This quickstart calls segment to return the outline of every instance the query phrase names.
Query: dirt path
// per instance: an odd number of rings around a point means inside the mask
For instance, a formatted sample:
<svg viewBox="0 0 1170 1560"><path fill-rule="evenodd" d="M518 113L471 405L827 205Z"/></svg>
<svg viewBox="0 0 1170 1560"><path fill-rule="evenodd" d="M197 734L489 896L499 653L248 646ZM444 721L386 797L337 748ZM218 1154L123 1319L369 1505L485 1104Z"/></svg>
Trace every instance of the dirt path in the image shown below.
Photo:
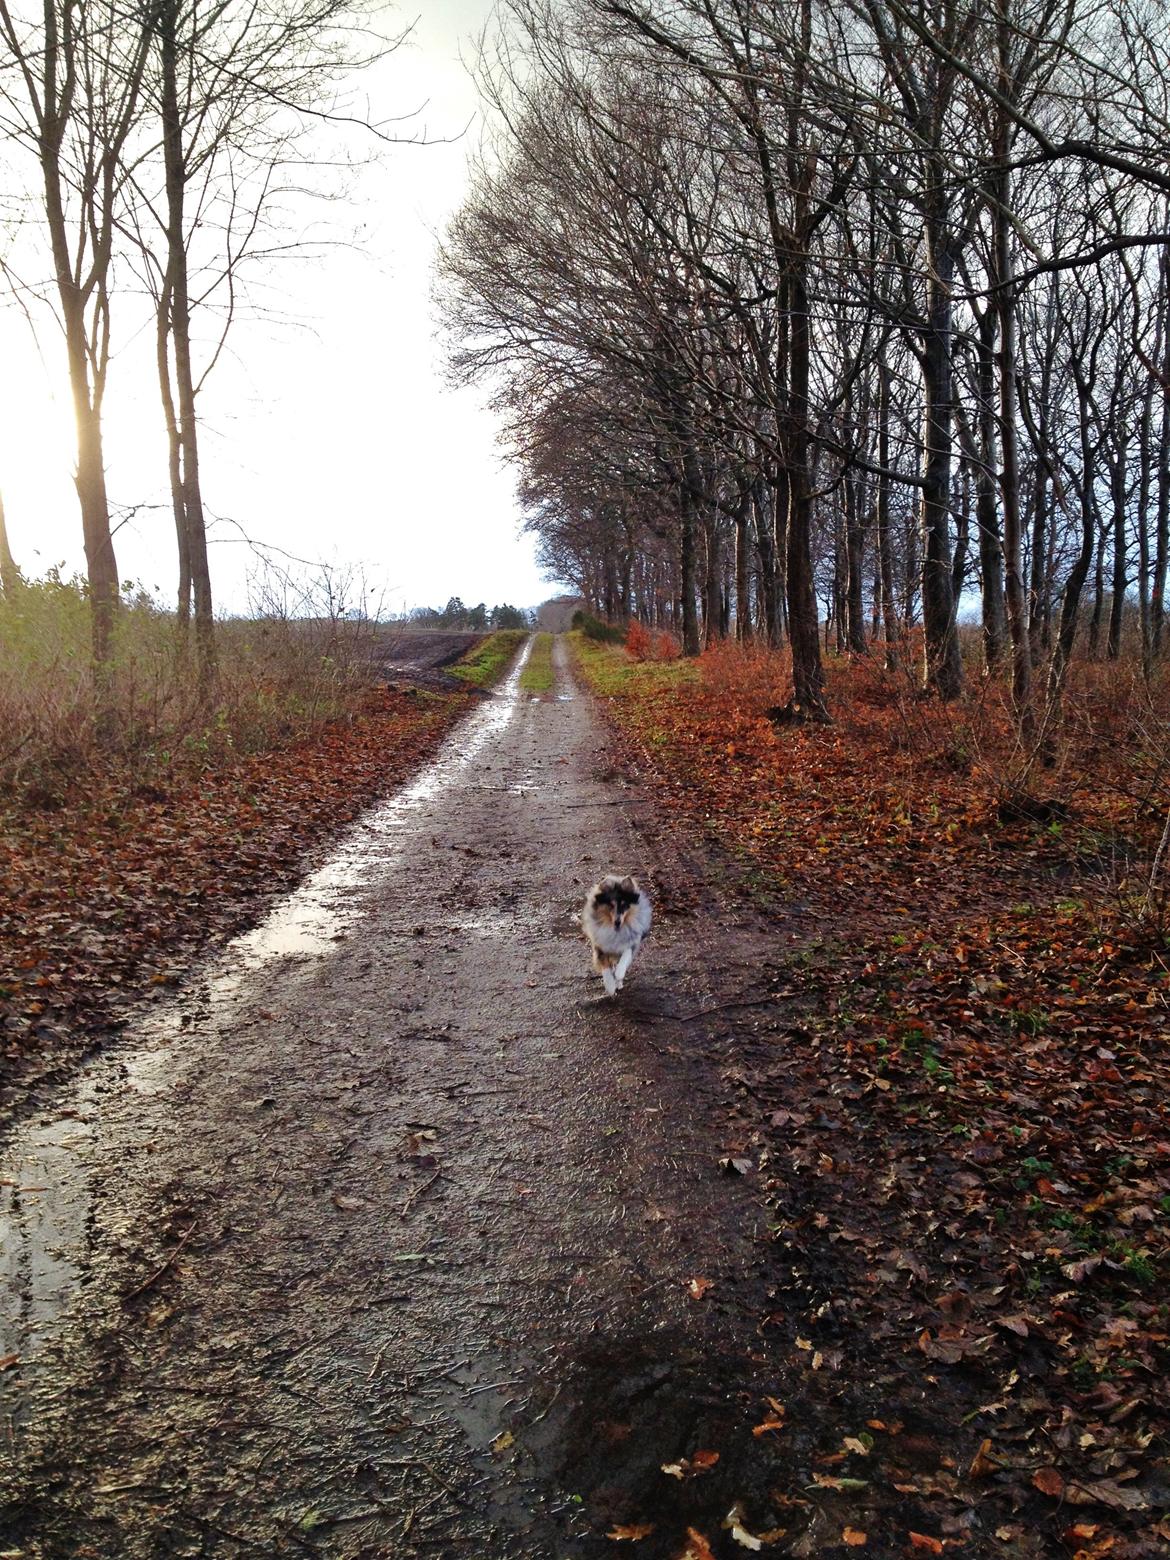
<svg viewBox="0 0 1170 1560"><path fill-rule="evenodd" d="M722 1172L712 1070L704 1060L708 925L663 919L617 1002L603 1000L574 917L588 883L603 870L653 868L632 820L648 800L604 777L603 735L558 655L558 696L529 702L511 679L460 726L438 760L392 802L368 815L333 859L179 1001L168 1001L3 1148L0 1337L7 1429L0 1535L20 1557L251 1555L550 1557L614 1552L601 1535L615 1523L656 1523L638 1556L678 1554L688 1523L703 1524L721 1553L738 1552L718 1522L739 1495L733 1442L749 1448L768 1380L753 1328L762 1270L749 1184ZM660 1466L710 1446L724 1449L718 1468L680 1483ZM696 1277L714 1281L699 1300L688 1287Z"/></svg>

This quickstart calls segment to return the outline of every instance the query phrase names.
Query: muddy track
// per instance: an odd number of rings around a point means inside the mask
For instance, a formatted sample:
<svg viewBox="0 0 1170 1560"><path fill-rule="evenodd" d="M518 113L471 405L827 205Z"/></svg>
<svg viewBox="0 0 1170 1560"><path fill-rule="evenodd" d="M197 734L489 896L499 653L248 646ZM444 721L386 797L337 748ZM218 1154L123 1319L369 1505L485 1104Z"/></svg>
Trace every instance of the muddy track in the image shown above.
<svg viewBox="0 0 1170 1560"><path fill-rule="evenodd" d="M795 1440L763 1458L750 1432L772 1382L755 1328L767 1273L749 1183L721 1171L717 1088L703 1012L715 1003L709 973L747 933L704 917L661 918L621 997L605 1000L574 916L591 880L613 867L655 876L640 818L653 818L655 801L606 772L603 736L558 647L557 697L527 701L511 679L469 716L417 782L362 820L327 864L171 1005L155 1011L4 1145L0 1356L18 1356L0 1378L5 1397L0 1537L27 1558L247 1555L552 1557L613 1553L602 1534L615 1523L655 1523L639 1556L678 1554L688 1523L703 1524L721 1553L739 1553L718 1522L741 1496L749 1452L760 1490L786 1480ZM660 1467L713 1445L724 1449L718 1468L680 1483Z"/></svg>

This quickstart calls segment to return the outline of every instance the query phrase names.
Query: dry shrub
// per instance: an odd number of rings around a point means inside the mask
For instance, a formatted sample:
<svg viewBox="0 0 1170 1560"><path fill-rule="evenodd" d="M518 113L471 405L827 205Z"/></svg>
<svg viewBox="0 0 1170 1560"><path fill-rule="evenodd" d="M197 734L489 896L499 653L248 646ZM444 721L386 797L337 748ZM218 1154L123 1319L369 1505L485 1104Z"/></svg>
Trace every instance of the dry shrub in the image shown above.
<svg viewBox="0 0 1170 1560"><path fill-rule="evenodd" d="M626 632L625 649L633 659L640 662L664 662L677 659L681 653L681 647L678 640L666 630L652 631L636 619L631 619Z"/></svg>
<svg viewBox="0 0 1170 1560"><path fill-rule="evenodd" d="M118 616L108 695L112 718L99 734L92 669L89 608L85 583L52 575L0 600L0 788L16 799L50 807L94 767L120 767L132 772L137 783L148 784L173 768L205 766L236 754L265 751L319 721L346 714L369 679L369 640L373 626L326 596L325 611L300 617L274 607L252 619L224 620L217 625L219 674L212 698L203 698L197 686L189 647L179 643L175 619L142 592L126 592Z"/></svg>
<svg viewBox="0 0 1170 1560"><path fill-rule="evenodd" d="M791 680L791 657L787 649L777 650L753 643L744 645L727 639L704 651L700 661L704 686L710 695L739 709L762 716L765 710L782 702L789 696Z"/></svg>
<svg viewBox="0 0 1170 1560"><path fill-rule="evenodd" d="M640 662L644 662L653 659L654 641L650 631L636 619L631 619L627 629L625 641L625 649L632 658Z"/></svg>

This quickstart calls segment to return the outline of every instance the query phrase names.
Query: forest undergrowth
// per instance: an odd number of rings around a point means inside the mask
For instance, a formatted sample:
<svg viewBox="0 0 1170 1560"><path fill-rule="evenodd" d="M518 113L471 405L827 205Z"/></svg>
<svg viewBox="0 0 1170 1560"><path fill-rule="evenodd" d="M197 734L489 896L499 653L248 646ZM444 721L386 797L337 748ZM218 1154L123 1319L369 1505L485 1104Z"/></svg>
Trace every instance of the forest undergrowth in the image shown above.
<svg viewBox="0 0 1170 1560"><path fill-rule="evenodd" d="M828 668L832 724L790 727L768 717L788 696L784 655L726 645L694 661L643 661L577 636L578 665L612 717L622 759L692 835L700 828L721 845L732 891L751 897L776 927L777 1007L796 1016L776 1029L764 1001L728 1023L736 1152L758 1167L775 1249L777 1312L761 1321L840 1417L840 1377L867 1397L870 1427L826 1447L817 1482L871 1508L883 1484L915 1549L975 1546L990 1520L997 1554L1134 1557L1166 1553L1170 1488L1167 1283L1170 1274L1170 946L1164 864L1156 861L1170 803L1170 690L1116 664L1078 667L1043 763L1025 775L1002 692L992 683L949 707L918 698L909 674L885 671L878 656ZM953 1420L953 1436L937 1439L939 1416Z"/></svg>

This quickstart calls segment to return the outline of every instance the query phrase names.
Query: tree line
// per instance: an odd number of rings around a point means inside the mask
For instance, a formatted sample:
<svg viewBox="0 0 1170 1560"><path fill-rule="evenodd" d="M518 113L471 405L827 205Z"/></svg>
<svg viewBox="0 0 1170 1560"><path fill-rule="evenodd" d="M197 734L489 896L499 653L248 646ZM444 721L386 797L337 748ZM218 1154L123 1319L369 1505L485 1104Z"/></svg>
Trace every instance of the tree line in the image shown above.
<svg viewBox="0 0 1170 1560"><path fill-rule="evenodd" d="M533 627L533 615L531 611L504 603L489 608L482 602L474 606L467 606L459 596L449 598L445 608L418 607L411 609L405 619L415 626L448 630L454 629L478 632L527 629Z"/></svg>
<svg viewBox="0 0 1170 1560"><path fill-rule="evenodd" d="M200 684L210 690L216 673L215 625L201 474L198 397L221 355L240 306L245 262L266 260L297 242L278 226L287 201L305 186L313 154L305 138L315 126L346 116L340 85L349 73L382 57L402 40L378 38L363 0L144 0L46 0L35 6L0 0L0 241L0 280L30 319L43 303L51 308L61 332L77 434L75 482L84 543L98 698L111 666L120 589L103 441L103 407L115 352L145 327L153 334L160 416L167 434L169 484L179 560L177 607L181 646L193 637ZM10 592L18 578L0 519L0 557L6 561L3 589Z"/></svg>
<svg viewBox="0 0 1170 1560"><path fill-rule="evenodd" d="M824 716L823 623L842 651L861 654L877 641L891 665L921 636L923 685L947 699L963 690L958 612L978 595L984 667L1007 676L1022 729L1058 701L1074 648L1117 658L1128 617L1136 616L1146 674L1164 651L1170 496L1170 113L1166 0L505 0L506 23L480 60L491 125L469 194L441 249L438 289L456 377L490 382L522 473L521 494L545 564L607 616L674 628L689 655L723 635L791 644L793 716Z"/></svg>

